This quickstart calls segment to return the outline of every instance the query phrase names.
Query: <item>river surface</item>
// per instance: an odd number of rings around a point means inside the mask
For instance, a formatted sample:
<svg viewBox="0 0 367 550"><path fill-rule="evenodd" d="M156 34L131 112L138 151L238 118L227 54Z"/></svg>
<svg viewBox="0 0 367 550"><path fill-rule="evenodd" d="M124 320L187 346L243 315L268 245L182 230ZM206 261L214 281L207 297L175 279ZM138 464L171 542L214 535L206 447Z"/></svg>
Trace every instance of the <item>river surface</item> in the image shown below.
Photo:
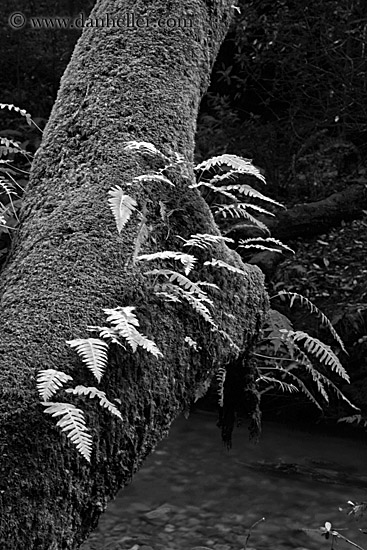
<svg viewBox="0 0 367 550"><path fill-rule="evenodd" d="M222 446L214 415L194 412L188 419L180 418L173 424L169 437L160 444L134 478L133 483L120 492L116 500L110 503L106 512L101 518L98 528L82 546L82 550L241 550L320 550L332 548L333 537L325 538L319 528L330 521L334 530L367 550L367 536L359 530L367 527L367 515L357 520L347 513L350 508L346 501L367 501L367 442L304 431L269 422L264 423L261 441L257 446L249 442L246 426L235 429L232 448L229 452ZM356 548L338 538L333 547L342 550ZM248 529L261 518L266 518L254 527L247 541Z"/></svg>

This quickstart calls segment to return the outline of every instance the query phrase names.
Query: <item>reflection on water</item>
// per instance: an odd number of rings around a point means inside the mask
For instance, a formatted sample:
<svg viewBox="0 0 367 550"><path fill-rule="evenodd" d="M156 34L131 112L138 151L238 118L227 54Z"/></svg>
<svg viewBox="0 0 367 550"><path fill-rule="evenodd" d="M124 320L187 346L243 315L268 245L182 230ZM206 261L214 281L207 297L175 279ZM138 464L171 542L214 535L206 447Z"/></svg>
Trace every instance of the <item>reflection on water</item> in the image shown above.
<svg viewBox="0 0 367 550"><path fill-rule="evenodd" d="M238 428L234 434L233 449L229 452L221 446L220 435L213 416L197 412L187 420L180 418L174 424L169 436L146 461L131 485L120 492L116 500L110 504L106 513L101 519L98 529L82 547L83 550L190 550L201 546L218 550L240 550L245 546L248 527L262 517L267 518L255 528L247 545L247 550L328 549L331 541L323 538L318 530L327 520L345 536L367 549L367 537L358 530L367 526L367 516L358 522L344 512L339 511L340 505L348 509L347 500L360 501L367 500L367 445L363 442L309 433L273 423L265 423L260 444L256 446L248 442L246 427ZM338 540L337 549L354 548Z"/></svg>

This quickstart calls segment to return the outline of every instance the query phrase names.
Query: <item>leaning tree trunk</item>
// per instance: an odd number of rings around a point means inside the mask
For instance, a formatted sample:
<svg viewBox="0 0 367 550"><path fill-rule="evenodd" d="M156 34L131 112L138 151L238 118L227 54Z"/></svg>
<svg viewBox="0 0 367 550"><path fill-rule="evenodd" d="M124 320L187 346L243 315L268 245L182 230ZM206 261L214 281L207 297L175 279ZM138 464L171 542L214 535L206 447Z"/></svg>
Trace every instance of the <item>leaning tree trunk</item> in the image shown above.
<svg viewBox="0 0 367 550"><path fill-rule="evenodd" d="M192 233L218 233L207 207L197 191L188 187L193 178L191 165L174 176L175 188L158 182L130 185L134 177L149 171L151 159L124 151L124 143L129 140L151 142L166 154L175 150L192 162L196 119L201 97L207 87L211 68L230 21L232 0L194 0L170 2L170 12L164 0L139 2L135 10L134 1L99 0L92 14L94 18L119 17L138 10L154 24L141 27L85 28L63 78L58 96L36 158L22 208L20 229L9 261L2 274L1 289L0 396L0 547L9 550L63 550L77 548L95 525L107 502L131 477L146 456L167 432L174 417L191 402L196 389L222 364L233 361L246 371L245 359L261 323L267 302L259 269L242 265L238 256L224 246L217 246L214 255L244 270L244 277L221 270L201 271L199 276L222 287L215 297L215 322L231 337L234 347L188 307L164 302L154 295L151 278L142 273L147 270L133 260L139 246L142 252L183 248L179 236L186 238ZM153 338L165 356L159 360L144 351L134 353L111 344L108 368L100 388L119 403L123 423L87 404L89 426L93 434L94 450L90 464L81 456L44 413L37 396L35 378L38 370L52 368L71 374L77 383L96 385L65 340L88 337L86 325L104 325L103 307L135 306L144 333ZM144 233L141 229L141 217L133 216L119 237L107 200L109 188L118 185L135 199L146 220ZM192 26L158 27L156 22L168 17L173 21L192 19ZM198 342L197 352L185 343L186 335Z"/></svg>

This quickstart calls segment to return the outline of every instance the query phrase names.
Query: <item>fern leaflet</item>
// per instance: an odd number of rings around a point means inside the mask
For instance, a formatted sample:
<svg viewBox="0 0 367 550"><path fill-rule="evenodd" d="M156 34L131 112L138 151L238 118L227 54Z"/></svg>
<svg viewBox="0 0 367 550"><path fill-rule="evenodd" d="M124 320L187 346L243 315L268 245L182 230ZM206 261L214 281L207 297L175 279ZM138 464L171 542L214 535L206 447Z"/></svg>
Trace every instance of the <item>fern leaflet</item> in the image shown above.
<svg viewBox="0 0 367 550"><path fill-rule="evenodd" d="M186 254L181 252L175 251L170 251L166 250L161 252L154 253L141 255L137 257L137 261L146 260L146 261L157 260L173 259L179 261L183 264L185 273L187 276L191 272L194 267L194 265L197 261L196 257L190 254Z"/></svg>
<svg viewBox="0 0 367 550"><path fill-rule="evenodd" d="M144 174L133 178L133 181L139 182L139 183L151 181L156 181L169 184L169 185L174 187L175 186L173 182L166 177L161 174L157 173L154 173L150 174Z"/></svg>
<svg viewBox="0 0 367 550"><path fill-rule="evenodd" d="M108 314L107 321L114 325L114 329L118 332L119 336L124 338L135 352L138 346L142 347L157 358L163 356L154 341L150 340L139 332L135 327L139 326L139 321L134 313L135 307L127 306L125 307L117 307L113 309L109 309L107 308L103 310L107 316Z"/></svg>
<svg viewBox="0 0 367 550"><path fill-rule="evenodd" d="M240 275L244 277L245 277L247 276L246 272L221 260L219 259L213 258L213 259L209 261L205 261L204 264L205 265L221 268L227 269L229 271Z"/></svg>
<svg viewBox="0 0 367 550"><path fill-rule="evenodd" d="M165 155L159 150L151 143L142 141L140 142L133 140L134 141L129 141L125 143L124 149L128 151L138 151L147 154L152 157L157 156L165 160L165 161L169 161L169 158Z"/></svg>
<svg viewBox="0 0 367 550"><path fill-rule="evenodd" d="M94 375L98 382L100 382L107 364L108 358L108 344L102 340L94 338L89 338L87 339L75 339L67 342L71 347L76 349L77 352L86 366Z"/></svg>
<svg viewBox="0 0 367 550"><path fill-rule="evenodd" d="M54 417L61 416L56 425L61 428L61 430L72 442L76 447L80 454L90 463L92 448L92 438L86 426L84 415L83 411L77 408L73 405L69 403L58 403L42 402L41 404L46 407L44 411L46 414L50 414Z"/></svg>
<svg viewBox="0 0 367 550"><path fill-rule="evenodd" d="M210 249L216 244L220 242L230 243L234 243L233 239L226 237L221 236L223 235L199 234L190 235L190 239L186 240L184 238L184 247L193 247L195 246L202 249Z"/></svg>
<svg viewBox="0 0 367 550"><path fill-rule="evenodd" d="M111 198L107 199L115 219L118 232L120 234L124 226L125 226L134 210L136 210L137 203L133 198L125 194L120 186L115 186L114 188L110 189L108 193Z"/></svg>
<svg viewBox="0 0 367 550"><path fill-rule="evenodd" d="M328 366L349 383L349 377L336 355L333 352L330 347L323 343L319 340L302 331L288 331L285 329L280 331L285 334L285 337L290 339L293 342L301 342L302 344L308 352L316 356L320 362Z"/></svg>
<svg viewBox="0 0 367 550"><path fill-rule="evenodd" d="M273 251L277 251L277 248L271 248L266 246L268 243L272 245L278 246L282 249L290 252L293 254L295 254L294 250L289 247L278 240L274 238L269 237L265 239L260 237L255 238L250 238L243 240L244 239L239 240L239 248L246 248L257 247L257 245L263 244L265 249Z"/></svg>
<svg viewBox="0 0 367 550"><path fill-rule="evenodd" d="M56 392L59 389L68 381L72 380L72 377L61 371L53 369L47 369L45 370L41 370L37 375L37 389L39 393L40 397L42 401L47 402Z"/></svg>
<svg viewBox="0 0 367 550"><path fill-rule="evenodd" d="M321 320L321 323L329 329L334 338L338 343L343 351L347 353L344 345L340 337L334 328L331 322L323 312L319 310L316 305L304 296L298 293L282 290L276 295L271 298L272 299L278 297L287 297L291 299L290 303L290 307L292 307L297 299L300 301L301 305L305 305L311 312L316 314Z"/></svg>
<svg viewBox="0 0 367 550"><path fill-rule="evenodd" d="M115 405L108 400L104 392L99 390L94 387L86 387L82 385L79 385L74 388L67 389L66 392L74 395L81 396L87 396L91 398L97 397L101 406L105 408L112 414L116 416L121 420L122 420L121 414L118 410Z"/></svg>
<svg viewBox="0 0 367 550"><path fill-rule="evenodd" d="M249 175L255 177L265 183L266 181L260 170L253 165L251 159L245 159L236 155L224 154L219 156L213 157L195 166L193 170L197 171L199 170L206 171L216 166L227 165L233 170L240 173Z"/></svg>

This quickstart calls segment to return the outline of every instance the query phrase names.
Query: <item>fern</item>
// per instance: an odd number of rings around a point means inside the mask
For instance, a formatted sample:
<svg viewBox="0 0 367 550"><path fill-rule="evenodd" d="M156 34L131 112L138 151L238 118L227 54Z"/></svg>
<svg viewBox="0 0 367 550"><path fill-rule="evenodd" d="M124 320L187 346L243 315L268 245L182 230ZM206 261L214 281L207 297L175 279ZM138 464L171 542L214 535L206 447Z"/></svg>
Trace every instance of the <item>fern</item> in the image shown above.
<svg viewBox="0 0 367 550"><path fill-rule="evenodd" d="M69 347L75 348L77 352L80 356L88 369L93 373L93 374L99 383L107 366L108 356L108 347L107 343L99 339L93 338L89 338L87 339L76 339L65 342L71 346Z"/></svg>
<svg viewBox="0 0 367 550"><path fill-rule="evenodd" d="M161 252L154 253L141 255L137 257L137 261L146 260L144 261L160 260L173 259L179 261L183 264L185 273L187 276L191 272L194 267L195 263L197 262L197 258L193 255L175 251L170 251L166 250Z"/></svg>
<svg viewBox="0 0 367 550"><path fill-rule="evenodd" d="M302 331L291 331L284 329L282 331L286 339L289 339L293 342L301 342L307 351L316 357L317 357L320 362L328 366L346 381L349 382L349 377L339 360L333 352L330 347L323 343L319 340Z"/></svg>
<svg viewBox="0 0 367 550"><path fill-rule="evenodd" d="M41 404L47 408L43 411L55 417L61 416L56 425L61 429L76 447L80 454L90 463L92 448L92 438L86 426L84 415L83 411L77 408L73 405L69 403L56 403L42 402Z"/></svg>
<svg viewBox="0 0 367 550"><path fill-rule="evenodd" d="M221 187L219 189L226 192L231 192L235 191L236 193L244 195L249 197L258 199L272 204L276 206L282 208L286 208L282 204L276 201L254 189L250 186L245 184L232 184L234 185L229 185Z"/></svg>
<svg viewBox="0 0 367 550"><path fill-rule="evenodd" d="M244 202L239 204L234 204L226 205L219 207L214 207L214 213L216 217L220 215L226 218L228 214L232 217L243 218L250 221L253 226L257 227L267 234L270 234L268 227L262 222L249 213L247 209L250 205L244 205Z"/></svg>
<svg viewBox="0 0 367 550"><path fill-rule="evenodd" d="M225 366L220 366L216 374L216 377L218 385L218 403L220 407L223 407L224 403L224 386L226 378L226 370Z"/></svg>
<svg viewBox="0 0 367 550"><path fill-rule="evenodd" d="M285 382L276 378L266 375L260 375L256 381L258 383L262 381L272 385L279 385L282 391L291 393L298 392L298 388L292 384L288 383ZM262 394L269 390L272 386L268 386L266 389L260 392Z"/></svg>
<svg viewBox="0 0 367 550"><path fill-rule="evenodd" d="M15 106L12 104L8 104L0 103L0 109L2 109L6 108L11 111L12 110L13 110L18 113L22 116L25 117L28 125L31 126L33 121L32 120L31 115L25 110Z"/></svg>
<svg viewBox="0 0 367 550"><path fill-rule="evenodd" d="M207 171L214 167L219 166L225 165L230 167L233 171L255 177L264 183L266 183L264 176L261 174L260 170L253 165L251 159L245 159L236 155L224 154L219 156L213 157L195 166L194 169L196 171Z"/></svg>
<svg viewBox="0 0 367 550"><path fill-rule="evenodd" d="M131 347L134 353L139 345L157 358L163 356L163 355L155 343L140 333L136 328L139 324L139 321L134 313L135 307L129 306L124 307L117 307L113 309L107 308L103 310L106 315L108 315L107 320L109 322L113 325L119 336L125 339Z"/></svg>
<svg viewBox="0 0 367 550"><path fill-rule="evenodd" d="M105 408L112 414L116 416L121 420L122 420L121 414L118 410L115 405L110 402L107 398L105 393L99 390L94 387L86 387L82 385L79 385L74 388L67 389L66 392L78 396L87 396L91 398L97 397L101 406Z"/></svg>
<svg viewBox="0 0 367 550"><path fill-rule="evenodd" d="M136 209L137 204L135 200L130 196L125 194L120 186L116 186L108 192L111 198L108 201L116 222L117 229L120 235L123 228L126 224L130 218L132 214Z"/></svg>
<svg viewBox="0 0 367 550"><path fill-rule="evenodd" d="M68 381L72 380L72 377L61 371L53 369L48 369L42 370L37 374L37 389L39 393L41 401L47 402L56 392L59 389Z"/></svg>
<svg viewBox="0 0 367 550"><path fill-rule="evenodd" d="M307 298L299 293L282 290L276 295L271 298L272 299L278 297L286 297L290 298L290 307L292 307L297 299L301 304L307 307L311 312L316 314L320 318L322 325L326 326L330 331L334 338L338 343L342 350L347 353L344 345L340 337L334 328L331 322L324 313L319 310L316 305Z"/></svg>
<svg viewBox="0 0 367 550"><path fill-rule="evenodd" d="M190 236L190 239L187 240L180 237L184 242L183 247L197 247L203 249L210 249L216 244L220 242L230 243L234 243L233 239L221 235L203 234L195 234Z"/></svg>
<svg viewBox="0 0 367 550"><path fill-rule="evenodd" d="M294 250L289 247L278 240L274 238L269 237L265 239L260 237L255 238L249 238L244 240L240 239L238 248L258 248L264 250L269 250L275 252L285 250L294 254L295 254ZM281 250L267 246L267 244L278 246Z"/></svg>
<svg viewBox="0 0 367 550"><path fill-rule="evenodd" d="M204 264L205 265L221 268L223 268L233 273L239 274L240 275L244 277L248 277L247 276L246 272L219 259L213 258L213 259L209 261L205 261Z"/></svg>
<svg viewBox="0 0 367 550"><path fill-rule="evenodd" d="M128 151L138 151L146 154L153 157L159 157L166 161L169 161L169 158L156 148L152 143L143 141L139 142L134 140L135 141L130 141L125 143L124 149Z"/></svg>
<svg viewBox="0 0 367 550"><path fill-rule="evenodd" d="M108 341L109 342L114 343L122 347L124 347L119 339L120 335L118 331L114 328L108 327L92 326L88 326L86 330L94 332L99 332L99 337L104 339Z"/></svg>
<svg viewBox="0 0 367 550"><path fill-rule="evenodd" d="M205 293L203 294L204 298L195 295L195 293L180 286L168 283L161 286L162 290L160 291L156 291L156 295L162 297L167 301L175 303L182 303L182 300L186 300L196 312L208 322L214 329L218 328L212 317L212 316L208 308L204 302L212 304L212 302Z"/></svg>
<svg viewBox="0 0 367 550"><path fill-rule="evenodd" d="M157 181L162 183L166 183L173 187L175 186L173 182L163 175L158 173L153 173L151 174L146 174L134 177L133 180L134 181L139 183L151 181Z"/></svg>
<svg viewBox="0 0 367 550"><path fill-rule="evenodd" d="M146 272L146 274L159 276L163 276L169 280L169 283L173 283L175 282L181 287L193 295L197 295L199 299L211 305L214 303L200 287L198 284L193 282L185 276L175 271L167 269L156 269L151 271Z"/></svg>
<svg viewBox="0 0 367 550"><path fill-rule="evenodd" d="M188 336L186 336L184 340L188 345L196 351L198 351L198 346L197 342L190 337Z"/></svg>

